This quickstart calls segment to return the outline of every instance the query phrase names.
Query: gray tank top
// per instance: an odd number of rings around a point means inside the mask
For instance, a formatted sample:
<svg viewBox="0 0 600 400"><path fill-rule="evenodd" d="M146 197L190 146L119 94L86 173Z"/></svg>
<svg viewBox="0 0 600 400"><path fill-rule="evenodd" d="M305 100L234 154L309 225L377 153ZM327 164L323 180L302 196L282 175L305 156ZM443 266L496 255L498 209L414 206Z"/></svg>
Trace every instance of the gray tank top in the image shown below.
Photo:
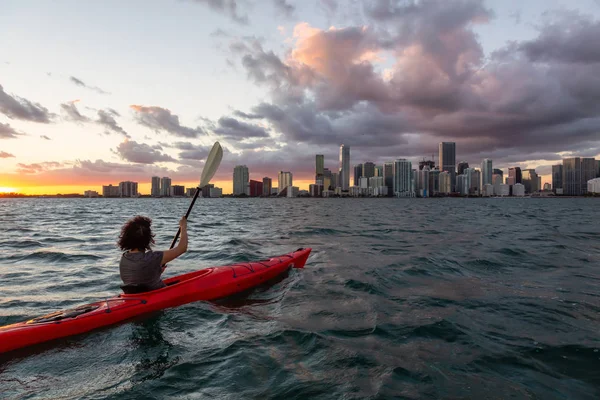
<svg viewBox="0 0 600 400"><path fill-rule="evenodd" d="M146 286L151 290L159 289L166 286L161 279L161 263L163 255L163 251L149 251L147 252L138 252L134 253L126 252L122 255L120 262L120 275L124 284L142 284Z"/></svg>

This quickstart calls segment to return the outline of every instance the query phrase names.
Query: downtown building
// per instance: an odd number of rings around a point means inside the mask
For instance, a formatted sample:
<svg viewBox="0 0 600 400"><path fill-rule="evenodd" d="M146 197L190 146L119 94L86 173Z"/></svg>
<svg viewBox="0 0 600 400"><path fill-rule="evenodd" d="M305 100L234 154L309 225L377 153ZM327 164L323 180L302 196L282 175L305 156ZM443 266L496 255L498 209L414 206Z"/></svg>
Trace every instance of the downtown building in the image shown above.
<svg viewBox="0 0 600 400"><path fill-rule="evenodd" d="M494 171L492 165L492 160L490 159L484 159L481 164L481 178L480 187L483 189L486 184L493 184L492 176L493 176Z"/></svg>
<svg viewBox="0 0 600 400"><path fill-rule="evenodd" d="M593 158L587 158L573 157L563 159L562 170L562 194L572 196L577 196L586 194L588 192L587 187L587 182L596 177L598 173L597 168L597 161Z"/></svg>
<svg viewBox="0 0 600 400"><path fill-rule="evenodd" d="M405 159L398 159L394 161L393 190L394 196L399 197L414 197L415 194L413 184L413 176L412 163Z"/></svg>
<svg viewBox="0 0 600 400"><path fill-rule="evenodd" d="M456 165L456 146L455 142L440 142L439 145L439 165L441 172L445 171L449 172L451 176L451 180L452 190L454 193L455 189Z"/></svg>
<svg viewBox="0 0 600 400"><path fill-rule="evenodd" d="M241 195L249 196L249 171L247 165L238 165L234 167L233 176L233 195L236 196L243 196Z"/></svg>
<svg viewBox="0 0 600 400"><path fill-rule="evenodd" d="M278 176L278 196L295 197L293 194L293 176L291 172L287 171L279 171Z"/></svg>
<svg viewBox="0 0 600 400"><path fill-rule="evenodd" d="M161 195L161 191L160 187L161 181L160 177L154 175L151 179L151 196L154 197L160 197Z"/></svg>
<svg viewBox="0 0 600 400"><path fill-rule="evenodd" d="M122 197L138 197L138 183L136 182L127 181L123 182L119 182L119 196Z"/></svg>
<svg viewBox="0 0 600 400"><path fill-rule="evenodd" d="M348 191L350 184L350 147L346 145L342 144L340 147L339 164L339 180L336 187L340 187L342 191Z"/></svg>
<svg viewBox="0 0 600 400"><path fill-rule="evenodd" d="M164 197L169 197L171 192L171 179L168 177L164 177L161 179L160 188L160 195Z"/></svg>
<svg viewBox="0 0 600 400"><path fill-rule="evenodd" d="M264 177L262 181L263 183L263 192L262 196L265 197L269 197L271 196L272 186L272 179L268 177Z"/></svg>

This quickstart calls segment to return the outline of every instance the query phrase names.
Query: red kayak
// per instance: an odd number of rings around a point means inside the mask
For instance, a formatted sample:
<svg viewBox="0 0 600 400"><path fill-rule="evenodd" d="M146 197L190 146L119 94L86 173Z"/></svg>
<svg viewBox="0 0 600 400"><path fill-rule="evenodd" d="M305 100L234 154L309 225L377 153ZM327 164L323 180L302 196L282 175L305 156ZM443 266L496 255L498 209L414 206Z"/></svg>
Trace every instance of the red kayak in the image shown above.
<svg viewBox="0 0 600 400"><path fill-rule="evenodd" d="M0 327L0 353L9 351L56 339L79 334L147 313L167 308L174 307L195 301L220 299L252 288L272 279L293 268L303 268L311 251L307 248L266 260L209 268L166 279L166 287L148 292L132 294L121 294L109 299L46 315L26 321Z"/></svg>

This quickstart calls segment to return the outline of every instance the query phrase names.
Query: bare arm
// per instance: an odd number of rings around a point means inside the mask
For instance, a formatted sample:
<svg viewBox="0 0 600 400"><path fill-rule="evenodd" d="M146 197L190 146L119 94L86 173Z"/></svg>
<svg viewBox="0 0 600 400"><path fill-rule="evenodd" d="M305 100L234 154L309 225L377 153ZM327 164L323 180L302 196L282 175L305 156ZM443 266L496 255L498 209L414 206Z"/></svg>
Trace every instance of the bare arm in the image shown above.
<svg viewBox="0 0 600 400"><path fill-rule="evenodd" d="M179 224L181 231L180 239L178 244L173 248L169 250L164 251L161 263L163 266L163 271L166 264L179 256L187 251L188 244L187 225L187 221L185 217L182 217Z"/></svg>

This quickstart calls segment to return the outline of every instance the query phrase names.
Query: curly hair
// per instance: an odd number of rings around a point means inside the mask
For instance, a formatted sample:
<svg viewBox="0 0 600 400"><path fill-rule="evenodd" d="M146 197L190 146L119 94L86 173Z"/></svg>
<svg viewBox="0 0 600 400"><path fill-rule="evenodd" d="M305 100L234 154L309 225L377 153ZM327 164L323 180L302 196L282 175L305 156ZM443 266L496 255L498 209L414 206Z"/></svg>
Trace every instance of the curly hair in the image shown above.
<svg viewBox="0 0 600 400"><path fill-rule="evenodd" d="M150 245L155 243L153 234L151 228L151 224L152 222L150 218L138 215L127 221L122 227L119 239L117 243L121 250L132 250L137 249L141 251L150 250Z"/></svg>

